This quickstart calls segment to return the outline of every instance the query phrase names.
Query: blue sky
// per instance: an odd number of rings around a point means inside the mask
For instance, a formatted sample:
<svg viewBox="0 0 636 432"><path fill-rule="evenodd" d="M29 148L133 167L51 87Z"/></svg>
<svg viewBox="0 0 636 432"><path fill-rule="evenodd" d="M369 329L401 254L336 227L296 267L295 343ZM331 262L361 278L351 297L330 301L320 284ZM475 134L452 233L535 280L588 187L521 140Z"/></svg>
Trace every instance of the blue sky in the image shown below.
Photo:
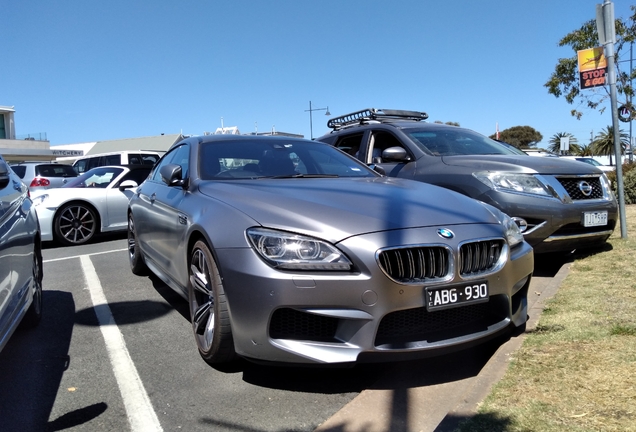
<svg viewBox="0 0 636 432"><path fill-rule="evenodd" d="M112 0L105 2L78 0L4 0L1 9L0 37L3 56L0 69L0 105L15 106L17 135L45 132L52 145L177 133L196 135L222 126L237 126L242 133L274 130L310 135L309 101L316 108L328 107L333 116L371 107L427 111L430 121L453 121L486 135L515 126L530 125L544 135L543 146L557 132L572 132L582 144L612 122L610 112L587 111L580 121L570 116L571 105L547 93L544 86L560 57L572 57L570 49L556 46L560 38L595 16L595 5L602 0L482 0L434 1L322 0L218 1L208 0ZM325 111L313 111L313 134L315 138L327 132ZM629 17L628 1L614 1L616 17Z"/></svg>

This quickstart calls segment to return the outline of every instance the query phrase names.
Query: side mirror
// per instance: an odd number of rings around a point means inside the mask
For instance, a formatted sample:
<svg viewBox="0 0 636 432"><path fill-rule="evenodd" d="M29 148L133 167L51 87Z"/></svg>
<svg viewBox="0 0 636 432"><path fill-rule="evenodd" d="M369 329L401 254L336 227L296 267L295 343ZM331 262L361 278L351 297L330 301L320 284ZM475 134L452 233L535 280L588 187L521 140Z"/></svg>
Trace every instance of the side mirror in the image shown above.
<svg viewBox="0 0 636 432"><path fill-rule="evenodd" d="M9 182L10 177L9 174L9 168L5 161L4 160L0 160L0 187L5 187Z"/></svg>
<svg viewBox="0 0 636 432"><path fill-rule="evenodd" d="M138 187L138 184L133 180L124 180L119 186L119 190L122 191L126 189L130 189Z"/></svg>
<svg viewBox="0 0 636 432"><path fill-rule="evenodd" d="M172 164L166 164L160 168L160 174L163 182L170 186L183 186L182 169L180 165Z"/></svg>
<svg viewBox="0 0 636 432"><path fill-rule="evenodd" d="M383 176L386 176L386 172L383 167L380 166L375 164L373 164L369 165L370 168L379 174Z"/></svg>
<svg viewBox="0 0 636 432"><path fill-rule="evenodd" d="M410 160L410 157L404 148L396 146L397 147L392 147L385 149L382 153L382 158L385 162L389 161L394 162L405 162Z"/></svg>

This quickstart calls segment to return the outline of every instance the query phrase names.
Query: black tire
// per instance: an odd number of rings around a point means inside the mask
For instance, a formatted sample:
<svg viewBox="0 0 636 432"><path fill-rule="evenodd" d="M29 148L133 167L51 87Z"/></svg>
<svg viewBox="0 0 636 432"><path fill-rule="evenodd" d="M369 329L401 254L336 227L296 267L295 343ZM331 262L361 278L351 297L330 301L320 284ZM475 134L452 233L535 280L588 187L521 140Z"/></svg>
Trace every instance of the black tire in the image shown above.
<svg viewBox="0 0 636 432"><path fill-rule="evenodd" d="M199 240L192 249L190 263L188 293L191 319L194 336L201 357L209 364L216 365L233 361L236 357L231 329L227 302L222 282L217 265L206 243Z"/></svg>
<svg viewBox="0 0 636 432"><path fill-rule="evenodd" d="M141 253L138 242L134 220L131 213L128 217L128 232L127 236L128 242L128 252L129 262L132 273L138 276L146 276L149 274L149 270Z"/></svg>
<svg viewBox="0 0 636 432"><path fill-rule="evenodd" d="M61 243L67 245L79 245L84 244L91 240L98 231L98 219L94 210L88 205L81 203L70 203L60 209L55 216L54 225L55 238Z"/></svg>
<svg viewBox="0 0 636 432"><path fill-rule="evenodd" d="M42 286L43 274L41 250L38 244L34 250L33 275L33 281L34 289L32 302L21 322L19 327L22 329L31 329L37 327L41 320L42 316Z"/></svg>

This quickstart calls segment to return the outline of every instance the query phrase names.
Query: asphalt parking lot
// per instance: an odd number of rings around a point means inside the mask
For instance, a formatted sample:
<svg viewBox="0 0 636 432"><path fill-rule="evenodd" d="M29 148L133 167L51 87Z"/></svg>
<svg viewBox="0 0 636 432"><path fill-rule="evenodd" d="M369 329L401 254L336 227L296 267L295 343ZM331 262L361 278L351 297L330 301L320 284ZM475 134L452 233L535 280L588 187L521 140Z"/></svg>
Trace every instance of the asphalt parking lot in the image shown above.
<svg viewBox="0 0 636 432"><path fill-rule="evenodd" d="M348 369L271 367L241 361L230 369L214 369L200 359L191 335L186 302L155 278L134 277L128 267L125 236L117 235L102 238L91 244L69 248L50 245L44 250L44 316L41 324L35 331L18 331L0 355L0 431L77 431L136 430L239 431L384 431L435 430L448 414L460 417L471 410L471 389L484 387L480 380L497 378L484 376L503 346L513 347L520 338L501 340L452 355L402 363L363 365ZM547 262L537 269L531 292L531 303L538 301L544 289L554 287L554 277L562 266L558 263Z"/></svg>

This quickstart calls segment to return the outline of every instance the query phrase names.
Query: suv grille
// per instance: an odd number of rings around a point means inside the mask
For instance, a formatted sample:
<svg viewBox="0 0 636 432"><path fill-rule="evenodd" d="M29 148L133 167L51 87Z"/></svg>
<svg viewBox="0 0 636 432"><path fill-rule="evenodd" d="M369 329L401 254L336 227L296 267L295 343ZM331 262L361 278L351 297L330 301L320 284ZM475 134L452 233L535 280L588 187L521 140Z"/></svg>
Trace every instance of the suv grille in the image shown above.
<svg viewBox="0 0 636 432"><path fill-rule="evenodd" d="M572 200L581 200L602 199L604 194L599 177L586 177L580 178L562 177L557 179L565 189ZM580 186L581 182L585 182L591 186L591 192L589 195L585 195L582 191Z"/></svg>
<svg viewBox="0 0 636 432"><path fill-rule="evenodd" d="M446 248L432 246L430 247L417 247L385 250L380 253L378 259L381 269L392 279L398 282L407 283L442 278L450 274L450 253Z"/></svg>
<svg viewBox="0 0 636 432"><path fill-rule="evenodd" d="M489 240L463 244L460 249L460 275L467 276L491 270L495 267L499 260L503 249L503 240Z"/></svg>

